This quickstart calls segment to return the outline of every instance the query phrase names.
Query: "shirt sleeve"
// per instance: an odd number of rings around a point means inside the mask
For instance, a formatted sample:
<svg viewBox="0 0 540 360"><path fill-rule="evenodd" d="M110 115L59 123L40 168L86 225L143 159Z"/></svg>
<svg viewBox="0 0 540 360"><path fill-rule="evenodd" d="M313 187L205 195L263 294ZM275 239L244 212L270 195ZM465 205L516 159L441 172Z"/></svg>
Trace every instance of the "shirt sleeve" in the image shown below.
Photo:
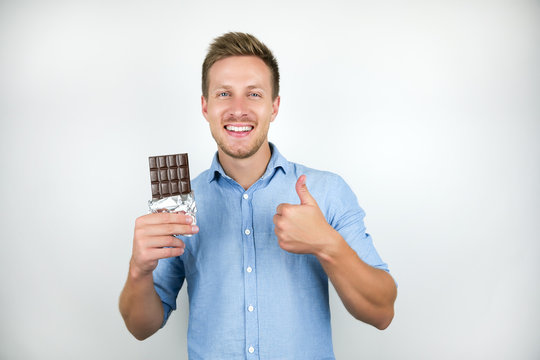
<svg viewBox="0 0 540 360"><path fill-rule="evenodd" d="M364 223L365 212L358 204L355 194L341 177L336 175L333 180L334 184L331 188L336 190L327 193L327 218L331 226L340 233L345 240L364 262L376 268L389 272L388 265L382 260L374 246L371 236L367 233Z"/></svg>
<svg viewBox="0 0 540 360"><path fill-rule="evenodd" d="M172 311L176 309L176 300L185 278L185 272L183 263L179 256L172 258L160 259L156 268L153 272L154 287L162 302L164 313L164 318L161 327L165 325Z"/></svg>

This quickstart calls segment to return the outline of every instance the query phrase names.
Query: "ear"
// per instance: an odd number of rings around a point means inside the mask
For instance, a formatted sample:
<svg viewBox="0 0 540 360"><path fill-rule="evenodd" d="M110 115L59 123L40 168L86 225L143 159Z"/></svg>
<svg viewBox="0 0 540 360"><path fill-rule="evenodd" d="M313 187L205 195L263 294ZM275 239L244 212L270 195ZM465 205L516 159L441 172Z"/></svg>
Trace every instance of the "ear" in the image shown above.
<svg viewBox="0 0 540 360"><path fill-rule="evenodd" d="M208 121L208 115L207 106L208 104L206 98L205 99L204 95L201 95L201 105L202 113L206 120Z"/></svg>
<svg viewBox="0 0 540 360"><path fill-rule="evenodd" d="M275 100L273 102L272 107L272 111L271 120L269 121L273 122L278 113L280 104L280 96L277 96Z"/></svg>

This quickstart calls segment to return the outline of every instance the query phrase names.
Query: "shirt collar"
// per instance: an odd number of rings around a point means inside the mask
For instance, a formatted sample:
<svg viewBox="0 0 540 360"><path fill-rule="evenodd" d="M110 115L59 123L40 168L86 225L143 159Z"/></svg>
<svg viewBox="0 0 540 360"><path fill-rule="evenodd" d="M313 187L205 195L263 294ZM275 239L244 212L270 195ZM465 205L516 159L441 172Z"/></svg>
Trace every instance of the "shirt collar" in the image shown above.
<svg viewBox="0 0 540 360"><path fill-rule="evenodd" d="M283 155L279 152L277 148L273 143L269 142L270 147L272 155L265 172L262 177L262 179L273 173L276 169L281 168L286 175L289 169L289 163ZM216 179L219 176L228 177L224 170L219 162L218 156L218 152L216 152L213 158L211 166L209 170L207 180L209 183Z"/></svg>

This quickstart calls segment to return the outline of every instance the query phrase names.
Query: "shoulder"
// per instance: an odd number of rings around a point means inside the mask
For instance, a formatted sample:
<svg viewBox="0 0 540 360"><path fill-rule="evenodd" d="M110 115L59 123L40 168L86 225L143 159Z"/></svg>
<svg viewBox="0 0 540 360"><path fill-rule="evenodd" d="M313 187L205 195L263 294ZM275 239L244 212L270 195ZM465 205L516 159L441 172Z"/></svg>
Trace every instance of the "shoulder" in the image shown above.
<svg viewBox="0 0 540 360"><path fill-rule="evenodd" d="M326 214L330 220L336 213L350 209L359 209L357 197L344 179L338 174L328 171L314 169L300 164L291 163L291 170L297 180L302 175L306 175L306 183L308 190L316 200L319 206Z"/></svg>
<svg viewBox="0 0 540 360"><path fill-rule="evenodd" d="M333 172L314 169L300 164L291 163L291 168L294 172L294 176L297 178L302 175L306 175L306 183L308 190L316 200L321 210L325 215L330 224L334 224L335 220L345 216L345 214L356 214L362 218L364 215L363 209L359 206L357 198L351 188L341 176Z"/></svg>
<svg viewBox="0 0 540 360"><path fill-rule="evenodd" d="M351 191L350 188L344 179L339 175L329 171L314 169L301 164L290 162L290 169L297 179L302 175L306 175L306 184L310 190L322 189L325 193L332 192Z"/></svg>

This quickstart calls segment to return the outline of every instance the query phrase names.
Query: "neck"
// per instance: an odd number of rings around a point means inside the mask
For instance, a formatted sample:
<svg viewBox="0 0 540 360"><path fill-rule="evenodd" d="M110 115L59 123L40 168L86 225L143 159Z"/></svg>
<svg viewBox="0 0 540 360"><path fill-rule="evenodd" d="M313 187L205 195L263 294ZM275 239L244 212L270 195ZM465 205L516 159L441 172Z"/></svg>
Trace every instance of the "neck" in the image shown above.
<svg viewBox="0 0 540 360"><path fill-rule="evenodd" d="M259 148L257 152L248 158L243 159L239 159L231 157L219 149L218 150L218 155L219 161L226 174L232 178L246 190L252 185L264 174L271 157L270 147L267 141Z"/></svg>

